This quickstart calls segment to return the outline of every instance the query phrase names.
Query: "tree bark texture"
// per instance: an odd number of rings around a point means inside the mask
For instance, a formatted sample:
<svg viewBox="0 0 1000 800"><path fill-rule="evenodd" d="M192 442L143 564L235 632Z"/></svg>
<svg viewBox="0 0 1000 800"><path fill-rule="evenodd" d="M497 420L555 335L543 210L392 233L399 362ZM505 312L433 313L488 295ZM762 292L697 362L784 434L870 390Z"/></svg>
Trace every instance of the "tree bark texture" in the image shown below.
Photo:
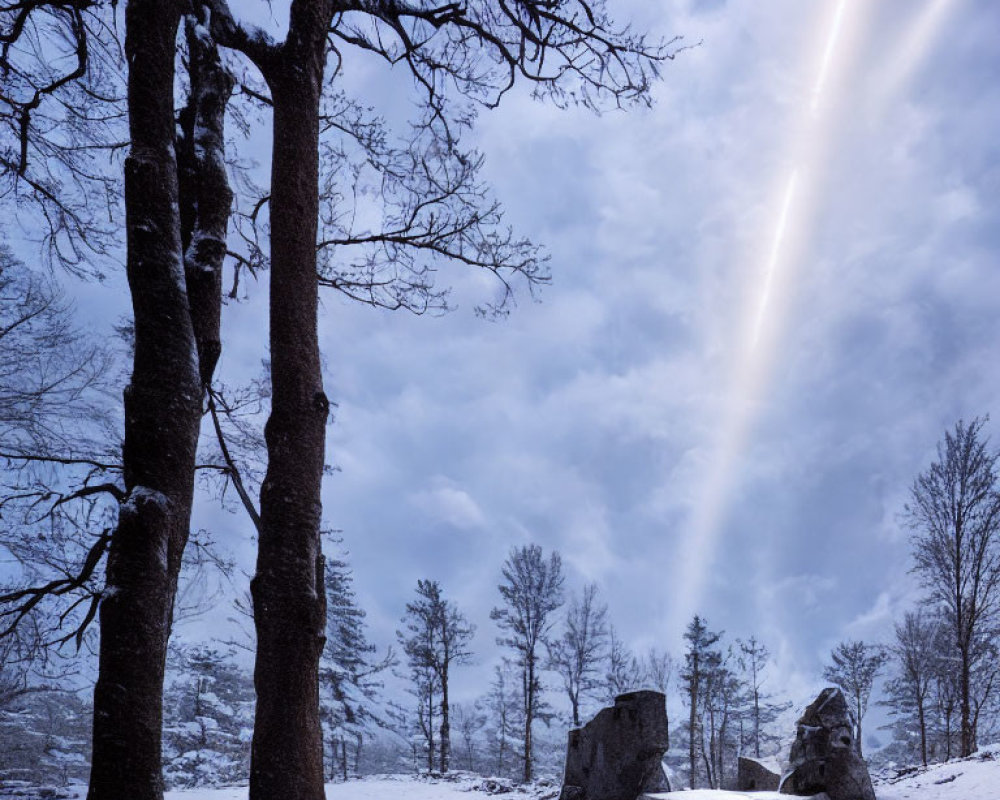
<svg viewBox="0 0 1000 800"><path fill-rule="evenodd" d="M93 752L88 800L161 800L163 792L161 767L162 695L166 653L182 556L189 534L196 448L202 412L202 383L209 380L219 351L200 371L195 330L210 331L219 342L219 297L207 284L186 286L182 239L216 239L224 245L208 249L201 260L201 271L220 273L231 197L224 170L202 174L205 159L222 162L221 154L206 147L192 174L199 192L216 199L191 219L183 236L179 208L186 204L179 185L175 152L174 67L182 3L132 0L126 9L126 43L131 149L125 165L127 272L135 320L135 350L133 372L125 393L124 477L127 493L109 549L106 590L100 608L101 636L98 679L94 695ZM206 80L213 85L201 94L216 97L197 117L202 127L218 134L215 144L221 151L223 111L231 85L220 79L217 55L214 66L192 70L192 92L197 95Z"/></svg>
<svg viewBox="0 0 1000 800"><path fill-rule="evenodd" d="M448 687L448 676L447 661L441 676L442 690L442 700L441 704L442 720L440 728L440 759L439 757L440 771L447 774L449 767L450 755L451 751L450 734L450 721Z"/></svg>
<svg viewBox="0 0 1000 800"><path fill-rule="evenodd" d="M322 746L319 711L318 666L325 639L325 599L320 538L321 504L320 492L325 456L325 430L329 405L322 386L317 329L316 235L318 220L318 153L319 103L323 80L326 36L332 13L331 3L295 1L292 5L289 32L266 76L273 99L273 141L270 212L271 231L270 328L272 407L265 431L269 463L261 491L261 523L256 574L251 584L257 636L255 675L257 704L251 755L250 800L324 800Z"/></svg>
<svg viewBox="0 0 1000 800"><path fill-rule="evenodd" d="M183 277L179 231L177 169L174 151L173 83L176 34L180 18L180 3L132 0L126 10L126 42L131 148L125 164L125 195L128 251L127 273L135 317L135 349L133 373L125 392L124 478L128 494L109 548L107 587L100 609L101 636L98 680L95 688L93 746L89 800L160 800L163 790L161 771L162 684L176 578L188 532L201 395L193 335Z"/></svg>

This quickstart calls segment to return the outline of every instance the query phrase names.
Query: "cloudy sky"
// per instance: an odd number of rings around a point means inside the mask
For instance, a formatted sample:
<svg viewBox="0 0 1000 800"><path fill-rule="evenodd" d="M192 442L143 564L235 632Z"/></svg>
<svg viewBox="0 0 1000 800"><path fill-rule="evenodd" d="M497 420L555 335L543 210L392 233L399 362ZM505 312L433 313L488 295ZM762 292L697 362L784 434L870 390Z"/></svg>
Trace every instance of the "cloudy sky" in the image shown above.
<svg viewBox="0 0 1000 800"><path fill-rule="evenodd" d="M466 692L482 689L495 651L489 609L498 602L499 567L512 547L532 543L562 553L571 589L596 580L623 637L637 649L655 645L681 655L683 627L696 611L729 637L757 635L775 652L777 679L799 706L811 699L830 648L841 638L888 639L892 624L918 597L909 569L907 534L898 518L913 478L933 460L937 440L958 419L995 412L1000 382L994 350L1000 334L1000 47L1000 4L985 0L607 0L617 19L697 45L665 66L653 110L625 114L560 111L516 94L479 121L477 143L487 156L487 174L517 230L548 248L554 280L535 303L525 295L505 321L482 321L471 310L490 290L481 276L453 273L457 310L439 319L378 312L328 294L321 310L328 393L338 406L328 441L329 460L340 468L325 484L325 521L342 531L375 642L388 645L418 578L436 579L477 625L481 667L468 670ZM255 375L262 357L260 286L254 300L227 308L223 377ZM242 519L204 511L206 519L234 542L247 534ZM395 77L374 72L352 77L379 95Z"/></svg>
<svg viewBox="0 0 1000 800"><path fill-rule="evenodd" d="M968 0L691 1L608 3L642 27L702 44L667 65L652 112L596 116L552 109L518 97L480 120L479 134L490 178L518 228L548 247L555 279L536 305L525 298L506 322L482 322L470 313L481 280L457 275L458 310L437 320L382 314L327 297L323 320L329 391L340 407L328 441L332 460L342 469L326 486L326 519L343 530L375 637L387 642L417 578L436 578L480 626L479 648L489 649L500 564L512 546L534 542L563 553L572 587L597 580L622 635L637 648L655 644L680 653L682 628L696 611L733 637L757 633L776 654L784 685L809 698L831 646L843 637L881 639L917 596L909 568L907 535L898 518L912 479L933 460L937 440L956 420L997 411L995 343L1000 337L1000 209L1000 49L1000 5Z"/></svg>

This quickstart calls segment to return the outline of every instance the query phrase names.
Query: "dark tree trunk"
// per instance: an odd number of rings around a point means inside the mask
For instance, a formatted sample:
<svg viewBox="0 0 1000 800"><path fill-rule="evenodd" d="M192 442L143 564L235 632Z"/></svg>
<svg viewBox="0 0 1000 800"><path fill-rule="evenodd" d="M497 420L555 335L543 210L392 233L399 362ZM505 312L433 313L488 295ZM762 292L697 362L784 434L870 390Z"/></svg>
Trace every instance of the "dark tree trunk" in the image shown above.
<svg viewBox="0 0 1000 800"><path fill-rule="evenodd" d="M440 730L440 744L439 748L440 754L439 760L440 770L443 774L448 772L451 748L450 743L450 732L448 686L448 677L447 668L446 666L441 675L442 687L442 699L441 703L442 719Z"/></svg>
<svg viewBox="0 0 1000 800"><path fill-rule="evenodd" d="M754 750L755 758L760 758L760 715L759 692L755 684L754 693L754 726L753 730L754 742Z"/></svg>
<svg viewBox="0 0 1000 800"><path fill-rule="evenodd" d="M125 393L124 477L128 495L111 541L107 570L107 587L100 609L99 675L94 692L93 749L89 800L160 800L163 790L161 767L162 684L177 574L189 527L195 451L201 411L201 390L182 268L174 130L173 87L176 32L180 21L180 2L132 0L126 10L126 42L131 148L124 167L127 234L127 273L135 317L135 350L133 372Z"/></svg>
<svg viewBox="0 0 1000 800"><path fill-rule="evenodd" d="M689 788L694 790L696 779L696 757L697 753L695 740L697 720L697 706L699 691L699 669L697 652L693 655L690 691L689 696L690 702L689 725Z"/></svg>
<svg viewBox="0 0 1000 800"><path fill-rule="evenodd" d="M924 710L925 698L922 696L918 696L918 717L920 732L921 760L923 766L927 767L927 744L926 729L925 708Z"/></svg>
<svg viewBox="0 0 1000 800"><path fill-rule="evenodd" d="M93 748L89 800L159 800L163 791L161 768L162 692L166 653L182 556L188 538L193 491L195 454L201 418L202 382L209 382L219 351L220 277L231 198L221 155L223 112L231 90L231 79L223 72L213 47L192 47L190 127L207 132L201 157L192 160L184 193L179 187L175 150L174 65L182 3L132 0L126 10L126 42L131 148L125 167L128 278L135 320L134 370L125 393L124 479L128 494L109 548L107 587L101 606L99 673L94 696ZM182 223L178 208L189 205L192 196L200 202L199 210ZM211 358L198 362L202 340L211 341ZM188 285L192 268L201 276ZM200 245L183 251L189 240Z"/></svg>
<svg viewBox="0 0 1000 800"><path fill-rule="evenodd" d="M526 783L531 781L533 776L532 751L532 729L535 707L535 662L533 653L529 653L527 657L526 671L527 677L525 688L525 727L523 755L524 759L523 779Z"/></svg>
<svg viewBox="0 0 1000 800"><path fill-rule="evenodd" d="M255 683L257 694L256 717L251 753L250 800L324 800L318 681L318 666L325 639L325 599L320 534L321 496L328 403L322 387L317 330L316 236L318 216L318 132L326 34L332 14L329 2L293 2L288 37L277 53L277 60L265 73L273 98L273 145L271 187L270 350L273 407L265 429L269 465L261 490L261 524L256 575L251 583L257 636Z"/></svg>
<svg viewBox="0 0 1000 800"><path fill-rule="evenodd" d="M960 691L961 706L960 710L961 716L960 727L960 757L966 757L972 755L974 734L971 722L971 705L970 698L971 690L969 646L964 643L960 650L961 660Z"/></svg>
<svg viewBox="0 0 1000 800"><path fill-rule="evenodd" d="M858 756L863 757L862 746L862 712L860 696L856 696L856 712L857 716L856 723L856 727L855 746Z"/></svg>

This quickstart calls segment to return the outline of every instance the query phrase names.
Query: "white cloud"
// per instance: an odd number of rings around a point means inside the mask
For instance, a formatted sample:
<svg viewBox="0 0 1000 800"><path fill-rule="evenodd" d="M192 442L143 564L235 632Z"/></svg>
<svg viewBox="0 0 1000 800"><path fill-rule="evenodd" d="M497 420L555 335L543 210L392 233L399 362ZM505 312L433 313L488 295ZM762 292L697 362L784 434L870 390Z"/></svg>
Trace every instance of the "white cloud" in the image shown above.
<svg viewBox="0 0 1000 800"><path fill-rule="evenodd" d="M431 487L411 494L409 500L415 507L435 521L442 522L462 530L473 530L483 527L486 523L486 519L482 511L473 498L465 491L447 479L440 476L436 476L430 480Z"/></svg>

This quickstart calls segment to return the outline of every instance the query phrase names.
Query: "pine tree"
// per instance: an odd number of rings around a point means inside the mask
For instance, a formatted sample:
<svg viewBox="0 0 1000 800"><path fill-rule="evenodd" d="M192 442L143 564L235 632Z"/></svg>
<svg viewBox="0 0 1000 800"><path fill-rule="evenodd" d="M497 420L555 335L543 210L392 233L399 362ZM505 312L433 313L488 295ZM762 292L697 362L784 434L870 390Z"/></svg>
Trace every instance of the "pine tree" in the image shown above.
<svg viewBox="0 0 1000 800"><path fill-rule="evenodd" d="M353 577L345 559L326 557L324 577L327 606L327 636L320 667L322 727L329 751L326 761L331 778L338 774L346 781L350 770L349 750L353 757L355 772L358 767L364 740L374 729L388 725L387 709L380 702L381 681L378 676L396 662L391 647L381 659L375 657L376 647L367 640L365 611L359 607L353 585Z"/></svg>
<svg viewBox="0 0 1000 800"><path fill-rule="evenodd" d="M704 703L706 674L710 674L714 666L721 662L721 654L714 647L722 633L709 631L705 622L699 615L695 615L684 634L688 647L685 657L685 668L680 677L685 683L685 694L689 707L689 717L687 729L689 740L689 788L695 789L697 774L697 758L703 742L703 732L699 712ZM704 759L707 773L710 766L708 760ZM711 774L708 778L711 784Z"/></svg>
<svg viewBox="0 0 1000 800"><path fill-rule="evenodd" d="M251 676L234 663L234 651L221 651L205 645L171 646L165 694L164 739L164 778L171 788L236 785L245 781L249 768L249 746L252 727L254 698Z"/></svg>

